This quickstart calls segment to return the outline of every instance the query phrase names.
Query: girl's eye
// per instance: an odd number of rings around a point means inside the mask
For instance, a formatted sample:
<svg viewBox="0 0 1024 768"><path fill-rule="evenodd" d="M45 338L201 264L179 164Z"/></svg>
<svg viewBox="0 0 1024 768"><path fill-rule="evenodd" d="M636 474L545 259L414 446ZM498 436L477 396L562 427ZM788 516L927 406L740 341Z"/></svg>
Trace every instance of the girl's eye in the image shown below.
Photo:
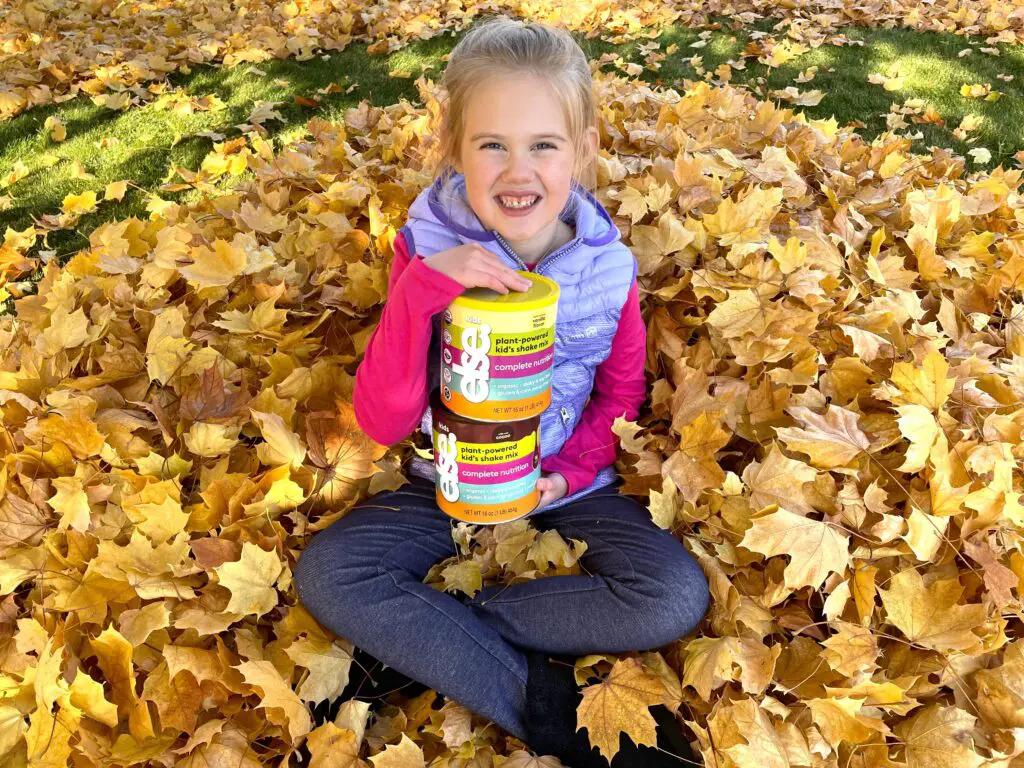
<svg viewBox="0 0 1024 768"><path fill-rule="evenodd" d="M556 148L554 145L549 142L539 142L535 147L549 147L553 149ZM501 147L500 143L494 142L489 142L480 148L485 149L493 146L496 147Z"/></svg>

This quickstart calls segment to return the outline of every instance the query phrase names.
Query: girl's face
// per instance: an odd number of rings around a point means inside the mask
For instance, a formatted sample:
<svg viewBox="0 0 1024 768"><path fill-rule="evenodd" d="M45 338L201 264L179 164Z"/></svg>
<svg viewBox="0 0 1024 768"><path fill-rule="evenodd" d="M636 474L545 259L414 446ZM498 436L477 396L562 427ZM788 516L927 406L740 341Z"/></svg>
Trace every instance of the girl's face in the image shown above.
<svg viewBox="0 0 1024 768"><path fill-rule="evenodd" d="M492 78L480 85L474 94L466 115L464 134L454 168L464 174L469 204L484 226L501 234L524 260L532 262L544 256L558 233L558 216L568 199L573 168L574 154L562 108L543 80L534 76ZM586 137L588 152L596 153L599 140L597 129L590 127ZM532 202L527 208L512 208L517 203L522 204Z"/></svg>

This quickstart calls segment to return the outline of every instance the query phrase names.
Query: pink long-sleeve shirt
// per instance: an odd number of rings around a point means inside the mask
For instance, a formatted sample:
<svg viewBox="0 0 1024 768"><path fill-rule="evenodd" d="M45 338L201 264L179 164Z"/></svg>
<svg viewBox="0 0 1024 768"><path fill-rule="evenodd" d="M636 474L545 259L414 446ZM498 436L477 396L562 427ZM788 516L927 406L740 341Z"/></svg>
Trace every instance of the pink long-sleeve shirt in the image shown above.
<svg viewBox="0 0 1024 768"><path fill-rule="evenodd" d="M355 374L354 409L357 422L367 435L382 445L392 445L407 437L417 428L428 403L427 358L430 342L433 316L442 311L466 289L461 284L429 266L420 255L410 257L404 237L400 232L394 242L394 256L389 281L389 294L377 328L371 336L362 361ZM559 472L568 482L568 496L588 486L599 471L615 462L619 440L610 428L618 415L634 421L647 392L644 371L646 332L641 314L637 284L634 280L624 306L608 358L596 368L592 394L576 427L559 452L541 460L543 473Z"/></svg>

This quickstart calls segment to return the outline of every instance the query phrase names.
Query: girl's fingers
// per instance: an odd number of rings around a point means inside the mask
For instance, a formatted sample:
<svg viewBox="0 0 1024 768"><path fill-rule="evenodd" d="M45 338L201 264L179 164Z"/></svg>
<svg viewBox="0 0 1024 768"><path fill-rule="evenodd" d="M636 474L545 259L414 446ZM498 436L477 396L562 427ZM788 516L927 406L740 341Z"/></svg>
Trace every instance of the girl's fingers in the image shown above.
<svg viewBox="0 0 1024 768"><path fill-rule="evenodd" d="M483 250L486 256L480 260L481 264L486 266L491 273L496 275L509 287L518 290L523 290L528 289L531 284L528 279L521 275L515 270L507 266L495 255L489 251Z"/></svg>
<svg viewBox="0 0 1024 768"><path fill-rule="evenodd" d="M545 488L542 492L539 499L537 507L538 508L545 506L551 503L554 499L554 495L553 491L549 488Z"/></svg>
<svg viewBox="0 0 1024 768"><path fill-rule="evenodd" d="M466 283L474 287L481 287L493 289L499 292L503 292L504 284L496 274L495 274L483 264L477 264L468 269Z"/></svg>
<svg viewBox="0 0 1024 768"><path fill-rule="evenodd" d="M519 288L524 278L518 274L513 270L500 262L494 263L488 261L481 264L484 270L498 279L510 288Z"/></svg>
<svg viewBox="0 0 1024 768"><path fill-rule="evenodd" d="M507 294L510 287L518 287L508 281L500 271L483 266L477 273L479 277L477 284L481 286L490 288L502 294Z"/></svg>

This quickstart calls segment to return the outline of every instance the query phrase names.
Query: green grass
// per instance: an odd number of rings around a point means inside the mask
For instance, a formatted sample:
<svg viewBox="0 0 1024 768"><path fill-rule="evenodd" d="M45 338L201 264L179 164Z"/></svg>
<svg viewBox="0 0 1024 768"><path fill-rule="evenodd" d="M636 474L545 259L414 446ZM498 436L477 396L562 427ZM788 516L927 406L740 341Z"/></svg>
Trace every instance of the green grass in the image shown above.
<svg viewBox="0 0 1024 768"><path fill-rule="evenodd" d="M863 46L822 46L796 58L780 68L770 70L753 58L746 59L747 69L733 72L732 84L745 84L785 107L788 103L770 98L770 91L794 85L801 91L820 89L826 94L820 105L794 108L813 118L835 117L841 126L856 120L866 124L859 132L870 140L885 130L890 105L912 98L922 98L946 120L946 127L912 123L908 115L904 135L921 131L922 138L914 141L913 150L924 154L931 145L947 147L962 155L975 146L989 148L993 160L984 166L968 162L970 169L991 169L1001 163L1006 167L1014 167L1013 154L1024 147L1024 46L999 45L1000 57L977 52L960 59L958 52L968 47L989 47L983 42L951 34L847 27L848 38L864 42ZM703 57L702 68L713 72L719 64L739 57L754 30L771 31L771 23L764 22L754 27L714 32L702 50L688 47L699 39L699 30L674 27L661 34L662 51L674 42L680 46L675 55L665 60L657 73L644 71L643 79L670 84L681 79L699 79L689 60L694 54ZM960 96L960 85L984 82L1006 95L994 103ZM872 72L887 74L895 65L905 80L901 89L889 91L867 80ZM955 138L952 132L967 113L982 117L981 127L967 138L978 140L965 143ZM617 47L623 58L639 61L636 42ZM793 82L800 72L817 65L819 73L807 84ZM1001 73L1016 75L1009 84L995 77ZM602 53L615 47L603 44L596 48Z"/></svg>
<svg viewBox="0 0 1024 768"><path fill-rule="evenodd" d="M195 134L218 130L230 139L240 134L234 125L244 123L257 100L284 102L278 108L286 120L266 123L276 147L314 116L339 120L343 112L365 98L378 107L418 96L413 79L390 78L391 70L408 70L417 76L425 66L435 80L457 38L446 34L430 40L416 42L388 56L369 56L362 45L306 61L274 60L257 65L266 75L254 73L248 63L232 68L197 66L189 73L172 73L169 84L197 97L215 93L228 107L222 111L182 115L150 104L118 112L94 105L88 97L78 97L61 104L36 108L0 125L0 179L21 159L33 172L0 193L12 196L14 205L0 213L0 232L9 226L21 230L32 224L32 216L58 212L65 195L91 189L100 194L108 182L127 179L136 184L119 203L100 203L98 210L82 217L74 231L53 231L39 248L55 250L60 263L87 243L88 233L102 222L133 216L146 217L147 192L172 179L174 165L196 169L213 146L213 140ZM1001 45L999 58L976 52L962 59L956 56L970 41L957 35L847 27L848 37L863 41L864 46L820 46L773 71L749 58L746 70L733 72L733 83L745 83L763 95L791 84L799 72L818 65L818 76L799 90L822 89L827 95L817 107L795 107L815 118L835 117L841 125L858 119L867 125L861 132L869 139L883 131L890 104L914 97L923 98L947 120L946 127L912 124L903 133L923 132L913 150L926 153L928 145L948 146L961 155L974 145L991 149L993 161L984 167L969 161L970 169L1013 166L1012 154L1024 146L1024 73L1007 83L997 79L995 74L1024 72L1024 48ZM691 48L700 31L672 26L659 37L663 50L674 42L680 49L663 62L660 71L644 71L643 80L681 87L683 79L699 79L689 59L699 54L707 71L740 54L754 31L771 32L770 21L756 26L713 31L704 48ZM643 63L638 41L618 46L577 37L592 58L614 50L627 60ZM997 103L961 97L961 84L986 82L1005 94ZM975 143L963 144L951 132L968 112L983 118ZM866 80L872 72L886 73L896 64L905 78L902 89L890 92ZM52 143L43 124L49 115L56 115L67 125L67 141ZM359 85L351 94L316 94L332 82ZM196 190L158 193L164 199L182 203L198 198ZM97 178L90 180L73 179L71 170L76 160ZM321 100L316 110L294 104L296 94ZM225 177L220 186L234 185L239 178ZM96 145L106 136L109 145L101 149Z"/></svg>
<svg viewBox="0 0 1024 768"><path fill-rule="evenodd" d="M340 121L344 112L366 98L376 107L396 103L402 98L418 100L414 79L388 77L391 69L409 70L418 75L423 66L433 66L435 75L444 66L441 57L453 47L451 38L440 37L419 43L385 57L366 55L365 46L352 46L337 54L300 62L293 59L265 61L256 66L266 74L252 73L249 63L232 68L197 66L188 74L174 73L169 77L172 86L199 97L215 93L226 105L224 110L183 115L148 104L118 112L94 105L89 97L79 97L61 104L36 108L0 125L0 179L20 159L32 172L0 193L11 195L14 206L0 213L0 232L9 226L21 230L32 224L32 215L58 212L66 194L95 190L99 196L107 183L127 179L143 189L130 188L121 202L100 203L98 210L81 217L75 231L52 231L45 247L57 251L60 261L87 244L88 233L101 223L133 216L149 218L145 208L148 192L166 181L182 181L171 171L176 165L196 170L214 145L213 139L195 135L210 130L224 134L226 140L241 135L234 125L245 123L257 100L278 101L284 121L269 121L265 125L278 148L283 137L300 130L313 116ZM57 115L68 129L65 142L53 143L43 125L49 115ZM198 191L159 192L161 198L182 204L199 198ZM338 93L322 95L316 92L334 82L343 87L359 84L350 94ZM77 159L96 180L74 179L71 169ZM317 98L321 104L315 109L299 106L293 101L296 95ZM239 177L223 177L218 186L233 186ZM105 136L110 143L101 149L96 146Z"/></svg>

